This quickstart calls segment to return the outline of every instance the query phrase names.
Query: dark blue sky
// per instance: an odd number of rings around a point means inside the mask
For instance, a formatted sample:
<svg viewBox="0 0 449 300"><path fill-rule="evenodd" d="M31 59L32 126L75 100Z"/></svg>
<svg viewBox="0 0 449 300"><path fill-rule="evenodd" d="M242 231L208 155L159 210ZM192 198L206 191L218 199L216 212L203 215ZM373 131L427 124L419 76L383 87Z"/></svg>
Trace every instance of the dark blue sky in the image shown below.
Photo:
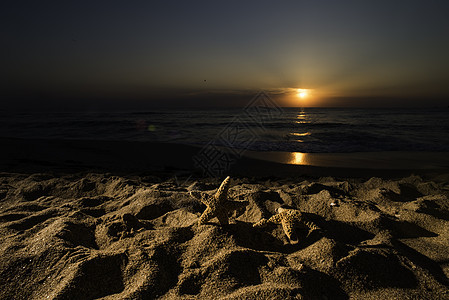
<svg viewBox="0 0 449 300"><path fill-rule="evenodd" d="M416 98L413 103L428 99L444 104L449 94L449 1L319 1L51 1L3 1L0 7L2 45L1 91L2 101L12 103L19 98L44 104L52 99L61 99L65 103L95 98L112 99L116 102L137 99L142 103L157 104L164 100L174 104L194 102L208 106L241 95L247 96L260 89L284 96L281 101L284 105L295 105L295 88L311 89L308 105L353 105L355 98L362 107L367 99Z"/></svg>

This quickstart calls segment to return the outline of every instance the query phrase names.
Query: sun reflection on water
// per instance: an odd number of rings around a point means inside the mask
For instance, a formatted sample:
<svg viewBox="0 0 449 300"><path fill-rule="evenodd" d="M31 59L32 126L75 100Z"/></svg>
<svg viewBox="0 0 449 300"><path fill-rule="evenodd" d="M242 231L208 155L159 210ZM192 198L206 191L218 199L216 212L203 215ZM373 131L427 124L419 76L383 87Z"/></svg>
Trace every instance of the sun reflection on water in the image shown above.
<svg viewBox="0 0 449 300"><path fill-rule="evenodd" d="M307 163L307 153L296 152L292 152L291 154L290 152L290 159L288 163L290 164L303 165Z"/></svg>
<svg viewBox="0 0 449 300"><path fill-rule="evenodd" d="M290 152L289 155L288 163L290 164L301 165L307 164L307 153L297 152ZM301 110L296 116L296 118L295 123L300 124L305 124L309 123L308 116L304 110L305 109L301 109ZM298 131L303 131L301 132L290 132L290 136L299 137L303 137L311 135L311 132L305 130L301 130L298 127ZM303 143L304 141L305 140L299 139L295 139L296 142Z"/></svg>
<svg viewBox="0 0 449 300"><path fill-rule="evenodd" d="M307 124L309 123L308 116L305 112L304 109L300 109L302 110L297 114L294 122L297 124ZM307 132L291 132L290 135L292 136L301 137L311 135L311 132L305 131ZM300 142L302 142L302 140L297 140Z"/></svg>
<svg viewBox="0 0 449 300"><path fill-rule="evenodd" d="M306 132L304 133L291 133L291 135L298 136L307 136L312 134L310 132Z"/></svg>
<svg viewBox="0 0 449 300"><path fill-rule="evenodd" d="M295 123L300 124L302 124L309 123L307 119L308 119L308 116L304 110L305 109L301 109L301 111L297 113L295 120L296 118Z"/></svg>

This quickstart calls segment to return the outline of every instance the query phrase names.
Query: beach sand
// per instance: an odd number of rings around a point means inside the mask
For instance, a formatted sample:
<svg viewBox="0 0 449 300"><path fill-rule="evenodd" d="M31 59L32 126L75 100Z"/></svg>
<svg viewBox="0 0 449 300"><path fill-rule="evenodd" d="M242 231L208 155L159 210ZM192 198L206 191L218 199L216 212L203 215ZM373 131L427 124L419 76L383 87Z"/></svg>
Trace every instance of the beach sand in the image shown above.
<svg viewBox="0 0 449 300"><path fill-rule="evenodd" d="M437 169L395 169L335 168L289 165L246 158L239 160L228 173L232 179L229 195L249 202L247 207L231 214L229 225L220 226L216 217L204 225L196 224L206 206L189 195L190 191L214 192L224 178L206 178L192 168L192 157L200 149L190 146L127 142L57 141L1 139L0 166L0 299L315 299L449 299L449 170L441 167ZM263 228L253 228L253 224L274 214L282 204L298 209L321 230L311 231L297 228L299 243L291 244L280 225L271 224Z"/></svg>

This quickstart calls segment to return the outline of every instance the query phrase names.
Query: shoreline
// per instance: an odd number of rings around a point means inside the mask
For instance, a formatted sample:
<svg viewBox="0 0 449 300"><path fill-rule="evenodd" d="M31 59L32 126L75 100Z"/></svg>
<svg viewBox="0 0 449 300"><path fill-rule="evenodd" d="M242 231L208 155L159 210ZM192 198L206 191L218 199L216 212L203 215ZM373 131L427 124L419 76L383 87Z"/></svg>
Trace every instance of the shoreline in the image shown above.
<svg viewBox="0 0 449 300"><path fill-rule="evenodd" d="M424 170L429 169L449 169L449 152L411 151L392 151L370 152L336 153L311 153L275 151L266 152L256 151L247 151L245 156L258 159L292 165L323 167L349 168L366 169L404 170L409 169L413 170L420 169Z"/></svg>
<svg viewBox="0 0 449 300"><path fill-rule="evenodd" d="M38 172L42 170L57 172L75 172L90 171L128 173L145 172L154 173L179 171L184 172L192 172L198 175L202 173L194 165L192 157L198 154L201 148L193 145L146 142L118 141L70 140L0 138L1 145L0 152L0 172ZM298 153L278 152L265 152L245 151L242 156L231 166L227 173L236 176L274 177L323 176L356 177L391 177L406 176L412 174L447 173L449 169L449 153L435 152L398 152L356 153L301 153L298 161Z"/></svg>

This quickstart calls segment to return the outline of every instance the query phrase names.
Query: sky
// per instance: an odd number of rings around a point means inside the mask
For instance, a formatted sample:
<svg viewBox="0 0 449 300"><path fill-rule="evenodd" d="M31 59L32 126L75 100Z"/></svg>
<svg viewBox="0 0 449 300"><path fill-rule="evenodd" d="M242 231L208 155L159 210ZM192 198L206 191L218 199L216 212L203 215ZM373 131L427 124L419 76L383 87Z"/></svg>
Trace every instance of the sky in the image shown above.
<svg viewBox="0 0 449 300"><path fill-rule="evenodd" d="M5 106L54 107L83 107L87 105L118 107L133 106L237 106L248 102L257 91L265 90L283 106L403 106L449 105L449 1L400 0L394 1L323 1L112 1L24 1L14 0L0 3L0 32L2 36L0 82L0 100ZM297 89L307 89L307 97L298 97Z"/></svg>

